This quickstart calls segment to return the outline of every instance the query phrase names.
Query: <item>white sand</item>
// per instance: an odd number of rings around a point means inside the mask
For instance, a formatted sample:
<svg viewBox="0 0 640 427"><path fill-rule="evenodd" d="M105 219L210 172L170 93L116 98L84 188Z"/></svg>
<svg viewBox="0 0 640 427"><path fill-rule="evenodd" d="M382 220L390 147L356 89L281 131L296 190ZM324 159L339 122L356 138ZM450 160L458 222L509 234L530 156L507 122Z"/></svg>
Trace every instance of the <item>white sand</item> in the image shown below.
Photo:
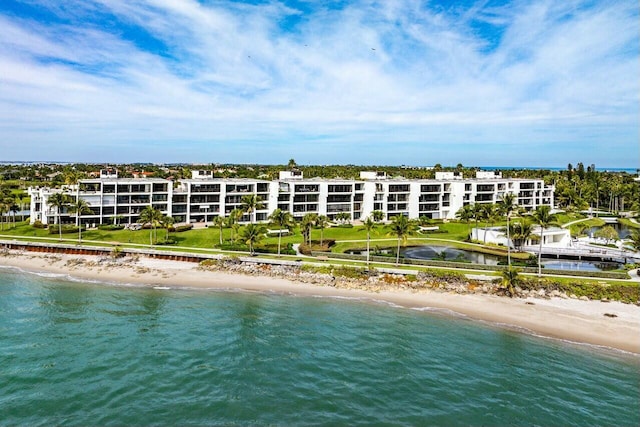
<svg viewBox="0 0 640 427"><path fill-rule="evenodd" d="M33 253L26 252L20 255L13 250L9 256L0 256L0 265L17 267L27 271L66 274L77 278L119 283L131 283L151 286L232 289L311 295L359 298L390 302L401 306L415 308L438 308L452 311L475 319L523 328L539 335L577 342L609 347L640 354L640 307L635 305L612 302L570 300L557 298L549 299L513 299L491 295L462 295L428 290L420 291L405 290L374 292L315 285L266 276L244 275L198 270L195 263L141 258L137 263L114 265L110 263L96 263L98 257L87 256ZM69 265L79 260L86 261L75 265ZM612 314L618 317L606 317L604 313Z"/></svg>

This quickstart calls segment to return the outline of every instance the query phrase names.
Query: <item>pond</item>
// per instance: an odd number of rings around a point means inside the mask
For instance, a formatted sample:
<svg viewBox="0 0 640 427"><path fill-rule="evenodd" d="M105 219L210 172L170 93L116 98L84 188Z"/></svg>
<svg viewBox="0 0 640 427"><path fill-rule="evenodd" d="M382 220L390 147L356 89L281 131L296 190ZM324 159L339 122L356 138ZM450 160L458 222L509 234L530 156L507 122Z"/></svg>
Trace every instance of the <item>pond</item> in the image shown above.
<svg viewBox="0 0 640 427"><path fill-rule="evenodd" d="M401 255L407 258L413 259L434 260L469 262L476 264L493 265L498 265L504 258L492 255L445 246L435 245L420 246L401 248Z"/></svg>
<svg viewBox="0 0 640 427"><path fill-rule="evenodd" d="M493 265L499 265L500 262L506 264L506 257L502 257L441 245L424 245L401 248L400 255L410 259L427 260L440 260L456 262L466 262L474 264ZM542 257L542 264L545 268L549 269L583 271L606 271L615 270L621 267L622 264L611 262L559 259ZM352 254L366 254L366 251L348 251ZM388 250L382 250L383 253L392 253Z"/></svg>
<svg viewBox="0 0 640 427"><path fill-rule="evenodd" d="M591 261L560 259L545 259L543 256L542 264L546 269L581 271L609 271L621 268L621 264L613 262Z"/></svg>
<svg viewBox="0 0 640 427"><path fill-rule="evenodd" d="M619 235L620 239L624 239L630 236L633 231L633 229L622 224L618 223L605 224L606 227L608 225L613 227ZM591 237L594 237L597 231L604 227L604 226L595 226L589 228L585 230L585 234Z"/></svg>

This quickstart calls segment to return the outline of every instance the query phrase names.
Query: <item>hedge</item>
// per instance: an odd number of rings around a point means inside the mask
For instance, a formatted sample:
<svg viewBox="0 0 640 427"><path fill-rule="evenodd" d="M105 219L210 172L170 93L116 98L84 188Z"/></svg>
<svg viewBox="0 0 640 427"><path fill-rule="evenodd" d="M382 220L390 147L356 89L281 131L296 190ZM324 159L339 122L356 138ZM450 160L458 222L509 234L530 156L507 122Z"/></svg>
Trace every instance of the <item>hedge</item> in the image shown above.
<svg viewBox="0 0 640 427"><path fill-rule="evenodd" d="M105 224L97 226L99 230L102 230L111 231L122 230L124 229L124 225Z"/></svg>
<svg viewBox="0 0 640 427"><path fill-rule="evenodd" d="M193 229L193 224L183 224L185 225L172 226L168 228L168 231L171 232L182 232L187 231Z"/></svg>
<svg viewBox="0 0 640 427"><path fill-rule="evenodd" d="M79 228L75 226L63 225L61 230L62 234L65 234L78 233L79 229ZM59 226L57 225L53 225L48 230L49 234L59 234Z"/></svg>

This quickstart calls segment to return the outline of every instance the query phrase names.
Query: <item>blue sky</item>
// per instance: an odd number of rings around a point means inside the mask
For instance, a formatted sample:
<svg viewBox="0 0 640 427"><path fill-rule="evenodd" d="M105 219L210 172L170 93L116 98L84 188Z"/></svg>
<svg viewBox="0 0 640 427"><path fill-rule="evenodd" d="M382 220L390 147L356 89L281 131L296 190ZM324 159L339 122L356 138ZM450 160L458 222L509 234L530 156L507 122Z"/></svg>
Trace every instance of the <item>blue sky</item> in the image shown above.
<svg viewBox="0 0 640 427"><path fill-rule="evenodd" d="M4 0L0 1L0 159L118 162L286 163L291 157L301 164L479 165L558 166L580 162L605 167L640 167L640 14L637 0L601 1L562 0L501 1L339 0L240 1L200 0Z"/></svg>

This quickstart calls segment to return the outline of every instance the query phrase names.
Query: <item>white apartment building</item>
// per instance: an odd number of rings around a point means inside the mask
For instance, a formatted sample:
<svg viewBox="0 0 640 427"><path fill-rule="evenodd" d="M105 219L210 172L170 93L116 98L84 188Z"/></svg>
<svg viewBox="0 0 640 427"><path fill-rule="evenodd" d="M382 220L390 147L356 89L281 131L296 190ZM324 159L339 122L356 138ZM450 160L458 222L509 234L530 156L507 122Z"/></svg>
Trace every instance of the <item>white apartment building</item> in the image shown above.
<svg viewBox="0 0 640 427"><path fill-rule="evenodd" d="M254 194L264 205L251 214L242 216L241 222L257 221L263 223L276 208L290 212L296 220L308 213L328 216L332 221L339 213L347 213L352 220L363 220L375 210L381 211L385 220L401 214L412 218L453 219L462 206L474 203L497 203L505 193L515 194L518 205L527 210L533 210L541 205L553 206L554 187L545 185L542 179L506 179L498 172L478 171L475 179L465 179L455 172L437 172L435 179L388 178L383 172L361 172L360 179L341 179L305 178L301 171L283 171L275 181L239 178L215 178L210 171L192 171L192 178L175 181L157 178L118 178L114 171L102 171L100 178L80 180L77 186L70 186L63 189L29 188L31 199L31 222L55 223L58 213L47 205L48 198L54 193L63 191L87 201L93 213L81 217L82 224L98 224L118 222L125 224L136 222L142 209L150 205L171 216L179 223L200 223L209 224L218 216L228 216L232 210L241 208L243 195ZM64 224L76 222L75 217L63 211L61 219Z"/></svg>

